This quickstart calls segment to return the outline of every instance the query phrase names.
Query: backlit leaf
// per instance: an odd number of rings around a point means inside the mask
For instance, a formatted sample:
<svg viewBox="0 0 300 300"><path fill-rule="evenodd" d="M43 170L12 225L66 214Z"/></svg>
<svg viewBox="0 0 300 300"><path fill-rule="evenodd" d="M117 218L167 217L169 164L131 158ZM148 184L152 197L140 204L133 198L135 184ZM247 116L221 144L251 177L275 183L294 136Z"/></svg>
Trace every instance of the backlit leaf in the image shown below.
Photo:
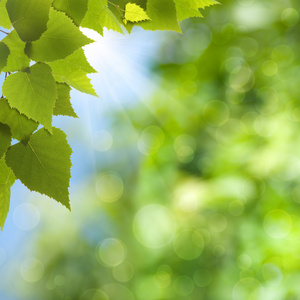
<svg viewBox="0 0 300 300"><path fill-rule="evenodd" d="M101 34L103 33L103 28L111 29L118 32L123 33L123 31L117 18L116 17L108 7L107 2L106 0L89 0L88 9L88 10L81 24L81 26L92 29L96 31Z"/></svg>
<svg viewBox="0 0 300 300"><path fill-rule="evenodd" d="M96 70L89 64L82 48L80 48L72 54L66 57L64 60L74 67L82 69L84 72L89 73L96 73Z"/></svg>
<svg viewBox="0 0 300 300"><path fill-rule="evenodd" d="M10 53L10 51L6 44L2 42L0 42L0 73L5 66L6 66L8 57Z"/></svg>
<svg viewBox="0 0 300 300"><path fill-rule="evenodd" d="M25 115L21 114L18 110L10 107L7 101L7 99L3 98L1 99L0 100L0 122L9 126L12 134L12 138L16 139L20 141L26 141L28 140L30 135L37 129L38 125L39 124L31 119L28 119Z"/></svg>
<svg viewBox="0 0 300 300"><path fill-rule="evenodd" d="M62 83L66 83L76 89L82 92L96 96L97 96L94 89L90 82L90 80L87 76L87 72L93 72L94 70L88 63L82 51L77 51L65 59L61 60L57 60L53 62L48 63L51 67L55 80Z"/></svg>
<svg viewBox="0 0 300 300"><path fill-rule="evenodd" d="M7 29L11 28L11 24L6 8L6 4L7 0L0 0L0 27L6 28Z"/></svg>
<svg viewBox="0 0 300 300"><path fill-rule="evenodd" d="M70 209L69 198L69 186L71 162L70 158L72 151L67 142L65 133L58 129L53 127L53 136L43 128L32 135L26 146L25 144L19 143L14 145L9 148L6 154L6 162L9 167L11 167L16 177L21 180L21 182L31 190L44 194L52 198L61 203Z"/></svg>
<svg viewBox="0 0 300 300"><path fill-rule="evenodd" d="M89 0L54 0L53 5L53 7L57 10L65 12L69 17L73 19L74 22L78 27L86 13L88 6L88 4Z"/></svg>
<svg viewBox="0 0 300 300"><path fill-rule="evenodd" d="M147 5L147 15L150 17L151 21L142 22L137 24L146 30L170 30L174 31L181 32L181 30L178 24L177 17L176 9L173 0L148 0Z"/></svg>
<svg viewBox="0 0 300 300"><path fill-rule="evenodd" d="M43 61L48 62L53 61L64 58L71 54L75 51L83 46L94 41L86 37L72 21L71 19L62 12L51 9L49 17L49 21L47 25L48 29L43 33L39 40L27 44L25 49L25 53L32 59L36 61Z"/></svg>
<svg viewBox="0 0 300 300"><path fill-rule="evenodd" d="M4 225L9 211L10 201L10 192L11 186L7 184L0 184L0 225L1 231L3 231Z"/></svg>
<svg viewBox="0 0 300 300"><path fill-rule="evenodd" d="M4 225L8 212L9 212L10 200L10 189L13 184L14 184L15 180L15 178L11 168L8 168L5 162L4 155L0 160L0 227L2 232Z"/></svg>
<svg viewBox="0 0 300 300"><path fill-rule="evenodd" d="M176 7L178 21L181 21L187 18L196 17L202 17L202 15L199 10L198 8L191 7L186 0L174 0Z"/></svg>
<svg viewBox="0 0 300 300"><path fill-rule="evenodd" d="M9 184L10 186L14 184L15 180L15 177L11 169L7 166L3 155L2 158L0 160L0 184Z"/></svg>
<svg viewBox="0 0 300 300"><path fill-rule="evenodd" d="M3 93L6 97L11 108L16 108L21 113L45 126L51 133L51 123L53 110L57 96L55 81L52 75L51 68L47 65L43 63L37 63L25 71L12 74L5 79L3 86Z"/></svg>
<svg viewBox="0 0 300 300"><path fill-rule="evenodd" d="M25 41L33 41L38 39L41 35L47 28L47 23L49 16L49 11L51 4L52 0L38 0L40 1L32 0L7 0L6 6L9 17L13 26L22 40Z"/></svg>
<svg viewBox="0 0 300 300"><path fill-rule="evenodd" d="M67 84L61 83L56 83L58 97L56 101L53 113L53 115L63 115L68 116L77 117L76 113L75 113L70 101L70 92L71 88Z"/></svg>
<svg viewBox="0 0 300 300"><path fill-rule="evenodd" d="M0 123L0 156L1 158L6 151L7 150L11 143L11 132L9 126L6 125L2 123Z"/></svg>
<svg viewBox="0 0 300 300"><path fill-rule="evenodd" d="M144 10L139 6L133 3L127 3L125 7L125 25L127 22L128 21L133 22L138 22L147 20L151 20L150 19Z"/></svg>
<svg viewBox="0 0 300 300"><path fill-rule="evenodd" d="M20 39L16 31L14 30L8 34L8 35L1 41L7 45L10 51L10 55L8 56L6 68L5 66L3 69L4 72L12 72L24 70L25 68L29 67L30 61L30 60L26 55L24 52L25 47L25 43Z"/></svg>
<svg viewBox="0 0 300 300"><path fill-rule="evenodd" d="M187 3L191 8L200 9L206 8L206 7L218 4L220 3L214 0L185 0Z"/></svg>

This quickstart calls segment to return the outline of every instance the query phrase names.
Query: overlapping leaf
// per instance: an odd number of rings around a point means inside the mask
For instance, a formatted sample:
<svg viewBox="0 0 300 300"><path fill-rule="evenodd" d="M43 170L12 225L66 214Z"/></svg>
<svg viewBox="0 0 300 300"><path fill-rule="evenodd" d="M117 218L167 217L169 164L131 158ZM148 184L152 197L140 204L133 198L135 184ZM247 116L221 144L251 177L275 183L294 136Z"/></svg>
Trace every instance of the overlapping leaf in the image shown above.
<svg viewBox="0 0 300 300"><path fill-rule="evenodd" d="M25 43L20 39L16 31L14 30L8 34L2 41L4 43L9 47L10 53L8 57L6 67L2 68L4 72L11 72L20 71L26 69L28 66L29 68L30 60L28 57L24 52L25 47Z"/></svg>
<svg viewBox="0 0 300 300"><path fill-rule="evenodd" d="M55 80L53 79L51 68L47 65L43 63L37 63L23 72L14 73L6 78L3 85L3 93L6 97L10 106L17 109L21 113L45 126L45 128L51 131L52 114L57 96Z"/></svg>
<svg viewBox="0 0 300 300"><path fill-rule="evenodd" d="M10 53L10 51L6 44L2 42L0 42L0 72L1 72L3 68L7 65L7 60Z"/></svg>
<svg viewBox="0 0 300 300"><path fill-rule="evenodd" d="M181 30L178 24L177 15L176 9L173 0L147 0L147 15L150 17L151 21L149 21L138 23L139 26L146 30L170 30L174 31L181 32Z"/></svg>
<svg viewBox="0 0 300 300"><path fill-rule="evenodd" d="M15 181L15 177L11 169L6 165L5 160L3 155L0 159L0 184L6 184L13 185L14 181Z"/></svg>
<svg viewBox="0 0 300 300"><path fill-rule="evenodd" d="M39 40L27 44L25 49L25 53L33 60L38 61L49 62L64 58L71 54L75 51L83 46L92 42L92 40L86 37L65 13L57 11L51 8L49 16L49 21L47 24L47 29L42 35Z"/></svg>
<svg viewBox="0 0 300 300"><path fill-rule="evenodd" d="M11 132L9 126L6 125L2 123L0 123L0 157L2 157L5 153L8 147L10 146L11 142Z"/></svg>
<svg viewBox="0 0 300 300"><path fill-rule="evenodd" d="M6 28L7 29L11 28L11 24L6 8L6 4L7 0L0 0L0 27Z"/></svg>
<svg viewBox="0 0 300 300"><path fill-rule="evenodd" d="M72 67L70 64L63 60L59 61L57 61L53 63L51 63L51 67L53 71L53 75L56 81L60 82L61 83L66 83L76 89L84 93L90 94L94 96L98 96L97 95L91 83L90 84L90 80L87 76L87 73L82 70L83 69Z"/></svg>
<svg viewBox="0 0 300 300"><path fill-rule="evenodd" d="M174 0L176 7L178 21L181 21L187 18L196 17L202 17L202 15L197 7L196 8L193 6L189 5L188 0Z"/></svg>
<svg viewBox="0 0 300 300"><path fill-rule="evenodd" d="M119 23L123 22L124 17L125 7L126 3L131 2L129 1L131 0L111 0L106 2L110 11L114 14ZM137 2L135 1L131 1L132 2Z"/></svg>
<svg viewBox="0 0 300 300"><path fill-rule="evenodd" d="M56 81L63 83L67 83L69 85L82 92L96 96L97 96L90 82L90 80L87 76L87 73L92 73L96 71L91 67L87 61L82 49L79 49L71 55L66 58L62 60L57 60L53 62L48 63L52 69L53 75Z"/></svg>
<svg viewBox="0 0 300 300"><path fill-rule="evenodd" d="M77 116L71 104L70 99L70 89L71 89L67 84L61 83L56 83L57 91L57 95L58 95L53 112L53 115L60 115L69 116L77 118Z"/></svg>
<svg viewBox="0 0 300 300"><path fill-rule="evenodd" d="M70 209L69 196L69 186L71 162L70 158L72 151L67 142L65 133L58 129L53 127L53 134L48 133L45 129L41 129L34 133L26 145L19 143L14 145L9 148L6 154L6 163L13 171L16 177L21 180L21 182L31 190L44 194L58 201Z"/></svg>
<svg viewBox="0 0 300 300"><path fill-rule="evenodd" d="M118 32L123 33L123 31L118 20L111 10L108 7L107 0L89 0L88 6L88 10L81 24L81 26L92 29L96 31L101 34L103 33L103 28L111 29Z"/></svg>
<svg viewBox="0 0 300 300"><path fill-rule="evenodd" d="M1 184L0 182L0 225L1 231L3 231L4 225L9 211L10 203L10 192L11 186L7 184Z"/></svg>
<svg viewBox="0 0 300 300"><path fill-rule="evenodd" d="M96 71L88 62L83 49L81 48L80 48L72 54L65 58L64 60L70 65L73 67L82 69L84 72L89 73L96 73Z"/></svg>
<svg viewBox="0 0 300 300"><path fill-rule="evenodd" d="M180 21L187 18L196 17L202 17L202 15L199 10L212 5L218 4L218 2L214 0L173 0L175 1L177 13L178 21Z"/></svg>
<svg viewBox="0 0 300 300"><path fill-rule="evenodd" d="M65 12L69 17L73 19L74 23L78 26L79 26L82 20L85 15L88 8L88 4L89 0L54 0L53 5L53 7L57 10Z"/></svg>
<svg viewBox="0 0 300 300"><path fill-rule="evenodd" d="M1 99L0 100L0 122L9 126L10 130L11 130L12 138L16 139L20 141L27 141L32 133L37 129L38 125L38 123L32 120L27 118L26 116L22 114L16 109L10 107L7 101L7 99L3 98Z"/></svg>
<svg viewBox="0 0 300 300"><path fill-rule="evenodd" d="M77 117L70 102L70 91L71 87L92 95L97 96L86 74L95 72L86 59L82 47L92 42L79 29L79 25L95 30L102 35L104 27L122 33L123 20L129 33L135 24L147 30L170 30L181 32L178 22L186 18L202 16L198 10L217 3L213 0L51 0L0 0L0 26L8 29L15 28L0 43L0 71L6 72L8 76L4 82L2 92L7 99L1 97L0 102L0 158L0 228L3 229L9 206L10 188L15 179L15 175L30 189L48 195L69 208L69 204L70 156L72 152L62 131L51 126L52 115L63 115ZM17 144L10 146L12 138L19 140ZM39 124L45 127L35 132ZM31 60L36 61L34 65L30 64Z"/></svg>
<svg viewBox="0 0 300 300"><path fill-rule="evenodd" d="M13 173L11 169L7 167L6 163L5 162L4 155L0 160L0 226L1 230L3 230L4 224L9 210L10 202L10 189L14 182L15 182L15 178Z"/></svg>
<svg viewBox="0 0 300 300"><path fill-rule="evenodd" d="M46 29L47 24L49 16L49 11L51 4L52 0L38 0L40 1L32 0L7 0L6 6L9 17L12 24L15 29L22 40L26 42L31 41L37 40Z"/></svg>
<svg viewBox="0 0 300 300"><path fill-rule="evenodd" d="M186 0L186 1L190 7L199 9L202 8L202 9L207 7L210 6L215 5L220 3L214 0Z"/></svg>

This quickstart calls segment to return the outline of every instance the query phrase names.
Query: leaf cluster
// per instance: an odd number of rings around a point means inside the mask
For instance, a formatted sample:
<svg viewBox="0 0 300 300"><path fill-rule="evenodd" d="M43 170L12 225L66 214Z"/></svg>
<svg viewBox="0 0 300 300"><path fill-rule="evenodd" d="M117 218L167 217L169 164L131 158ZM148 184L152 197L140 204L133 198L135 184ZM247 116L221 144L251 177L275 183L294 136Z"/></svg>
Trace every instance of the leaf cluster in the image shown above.
<svg viewBox="0 0 300 300"><path fill-rule="evenodd" d="M96 71L89 65L82 48L93 41L82 33L79 26L93 29L102 35L104 27L122 33L126 31L131 32L133 26L139 26L146 30L170 30L181 32L178 22L191 17L202 17L199 9L218 3L213 0L110 0L0 0L0 27L8 30L6 37L0 41L0 72L5 72L5 79L2 88L2 96L0 100L0 226L2 230L9 209L10 189L17 178L28 188L51 197L70 209L69 188L72 149L68 144L66 134L61 130L52 126L52 119L54 115L77 117L70 102L70 89L74 88L85 93L97 96L87 75Z"/></svg>

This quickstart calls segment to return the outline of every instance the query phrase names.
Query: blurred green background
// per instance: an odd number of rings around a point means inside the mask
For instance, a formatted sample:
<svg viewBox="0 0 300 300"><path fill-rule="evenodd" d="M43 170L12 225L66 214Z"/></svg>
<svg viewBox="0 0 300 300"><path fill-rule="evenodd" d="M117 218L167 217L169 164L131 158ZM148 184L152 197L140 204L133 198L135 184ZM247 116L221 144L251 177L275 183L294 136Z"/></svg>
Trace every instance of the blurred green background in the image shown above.
<svg viewBox="0 0 300 300"><path fill-rule="evenodd" d="M204 10L205 19L183 21L183 35L169 33L165 34L161 47L151 67L152 75L162 78L156 91L145 101L137 101L118 110L111 111L106 117L111 123L110 134L101 130L95 146L101 159L97 160L96 171L85 176L85 182L76 195L71 215L61 209L49 209L37 233L31 241L30 256L18 266L21 275L12 286L21 299L44 300L143 300L185 299L198 300L258 300L300 300L300 107L299 90L300 86L299 1L250 0L222 1L223 4Z"/></svg>

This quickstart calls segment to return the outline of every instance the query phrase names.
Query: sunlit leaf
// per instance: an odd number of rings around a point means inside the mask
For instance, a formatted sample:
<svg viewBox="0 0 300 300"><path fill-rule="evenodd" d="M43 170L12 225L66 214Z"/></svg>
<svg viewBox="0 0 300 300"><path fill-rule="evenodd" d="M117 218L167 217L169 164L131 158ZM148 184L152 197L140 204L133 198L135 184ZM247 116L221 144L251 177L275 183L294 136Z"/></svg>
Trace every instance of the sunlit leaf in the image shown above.
<svg viewBox="0 0 300 300"><path fill-rule="evenodd" d="M51 4L52 0L38 0L40 1L32 0L7 0L6 6L9 17L13 26L22 40L25 41L32 41L37 40L46 29L49 16L49 11Z"/></svg>
<svg viewBox="0 0 300 300"><path fill-rule="evenodd" d="M19 143L10 147L6 155L6 162L9 167L11 167L16 177L21 180L21 182L31 190L44 194L54 199L70 209L69 198L69 194L68 190L69 186L71 162L70 158L72 151L66 140L66 135L59 129L53 127L53 133L52 135L44 129L41 129L32 135L30 139L26 145Z"/></svg>
<svg viewBox="0 0 300 300"><path fill-rule="evenodd" d="M25 53L32 59L36 61L47 61L45 62L53 61L64 58L71 54L75 51L83 46L94 41L86 37L72 21L72 20L63 13L55 10L51 8L49 17L49 21L47 24L47 29L42 35L39 40L27 44L25 49Z"/></svg>
<svg viewBox="0 0 300 300"><path fill-rule="evenodd" d="M20 141L24 141L28 140L29 136L37 129L38 125L39 124L31 119L28 119L24 114L20 114L20 112L16 109L10 107L7 101L7 99L3 98L1 99L0 100L0 122L8 125L10 129L12 134L12 138L16 139Z"/></svg>
<svg viewBox="0 0 300 300"><path fill-rule="evenodd" d="M14 73L7 77L3 85L3 93L6 97L11 108L16 108L21 113L45 126L50 132L51 130L52 115L57 95L55 81L52 75L51 69L48 65L41 63L37 63L23 72Z"/></svg>
<svg viewBox="0 0 300 300"><path fill-rule="evenodd" d="M150 19L144 10L139 6L133 3L127 3L125 7L125 16L124 20L126 25L128 21L131 22L138 22L147 20L151 20Z"/></svg>

